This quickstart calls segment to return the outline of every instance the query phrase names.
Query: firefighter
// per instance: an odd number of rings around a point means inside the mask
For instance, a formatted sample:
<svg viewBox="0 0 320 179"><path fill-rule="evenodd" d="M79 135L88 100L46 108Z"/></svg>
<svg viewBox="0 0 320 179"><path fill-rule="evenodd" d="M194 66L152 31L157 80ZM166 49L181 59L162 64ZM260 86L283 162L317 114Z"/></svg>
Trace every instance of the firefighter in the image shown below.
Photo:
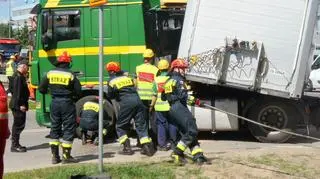
<svg viewBox="0 0 320 179"><path fill-rule="evenodd" d="M184 152L188 146L193 157L193 161L198 164L202 164L208 161L199 145L197 138L198 132L196 122L192 114L187 107L187 103L194 103L194 97L188 95L188 92L185 78L184 77L186 68L188 68L188 66L184 60L180 59L177 59L172 62L171 66L171 70L170 79L165 83L164 88L164 92L162 96L163 100L168 100L169 104L170 104L169 117L174 123L177 127L182 136L181 135L181 139L176 146L171 156L177 164L183 164L186 162Z"/></svg>
<svg viewBox="0 0 320 179"><path fill-rule="evenodd" d="M12 55L11 55L8 62L6 64L6 75L8 79L9 83L10 83L12 76L16 70L17 65L16 63L17 59L16 56Z"/></svg>
<svg viewBox="0 0 320 179"><path fill-rule="evenodd" d="M158 68L160 72L160 75L155 78L155 87L157 94L157 99L154 107L155 111L157 128L157 130L158 150L162 151L166 151L172 148L170 147L175 145L177 138L177 131L176 126L175 126L169 121L168 120L168 114L170 107L168 101L165 101L161 100L161 94L164 90L163 87L165 83L169 78L168 73L169 66L169 62L165 59L161 59L158 63Z"/></svg>
<svg viewBox="0 0 320 179"><path fill-rule="evenodd" d="M108 97L111 99L116 99L119 103L120 109L116 124L116 129L120 144L123 146L123 149L118 153L126 155L131 155L134 153L131 148L130 141L127 135L127 133L130 127L130 122L133 117L137 131L142 147L141 154L151 156L154 154L154 149L152 141L149 137L147 124L144 118L145 114L144 106L139 97L135 88L133 79L129 77L124 75L120 68L119 64L115 62L109 62L105 67L109 74L110 78L108 85Z"/></svg>
<svg viewBox="0 0 320 179"><path fill-rule="evenodd" d="M96 145L98 144L98 139L99 119L99 113L100 107L98 103L98 99L93 99L95 100L88 101L84 103L83 108L80 113L80 122L79 127L81 128L82 136L82 143L85 144L88 137L88 133L89 131L93 134L90 137L91 141ZM104 119L103 124L103 135L106 135L107 131L106 129L108 126L107 120L106 122Z"/></svg>
<svg viewBox="0 0 320 179"><path fill-rule="evenodd" d="M50 70L42 80L39 86L39 90L42 94L46 94L49 88L52 96L52 100L50 108L51 125L52 123L50 134L52 141L49 143L51 148L52 156L52 164L56 164L61 162L59 154L59 147L60 143L59 138L63 139L61 144L63 151L62 163L74 163L79 162L71 156L71 152L74 135L76 127L76 110L74 102L74 98L79 96L81 92L81 86L79 81L70 69L72 60L71 56L67 52L63 52L61 56L59 56L57 61L56 68L52 70Z"/></svg>
<svg viewBox="0 0 320 179"><path fill-rule="evenodd" d="M153 92L153 86L154 80L158 74L158 68L152 64L154 60L154 52L150 49L146 49L143 55L144 59L144 63L136 67L136 74L137 78L136 80L137 90L140 98L145 108L145 114L146 114L145 119L147 122L148 127L150 122L149 119L150 114L149 112L153 109L157 94ZM153 120L151 123L151 129L152 127L151 134L150 132L153 141L156 141L156 133L155 124ZM154 102L152 105L152 101Z"/></svg>

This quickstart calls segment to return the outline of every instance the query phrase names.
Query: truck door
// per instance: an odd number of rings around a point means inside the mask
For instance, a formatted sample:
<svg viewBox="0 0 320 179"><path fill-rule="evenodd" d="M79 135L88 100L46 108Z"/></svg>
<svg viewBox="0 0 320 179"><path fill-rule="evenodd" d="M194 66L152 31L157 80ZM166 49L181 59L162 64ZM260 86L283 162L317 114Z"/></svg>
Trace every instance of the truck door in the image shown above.
<svg viewBox="0 0 320 179"><path fill-rule="evenodd" d="M85 71L86 83L91 84L98 84L99 70L98 71L99 55L99 8L84 8L84 15L85 13L84 19L86 24L84 27L86 33L84 34L85 38ZM110 61L116 61L120 62L119 55L120 51L119 44L119 36L118 29L119 31L118 22L117 6L110 7L106 6L104 8L104 30L103 34L104 42L104 52L103 63L105 64ZM107 79L107 75L104 71L105 82ZM122 30L124 34L127 30Z"/></svg>

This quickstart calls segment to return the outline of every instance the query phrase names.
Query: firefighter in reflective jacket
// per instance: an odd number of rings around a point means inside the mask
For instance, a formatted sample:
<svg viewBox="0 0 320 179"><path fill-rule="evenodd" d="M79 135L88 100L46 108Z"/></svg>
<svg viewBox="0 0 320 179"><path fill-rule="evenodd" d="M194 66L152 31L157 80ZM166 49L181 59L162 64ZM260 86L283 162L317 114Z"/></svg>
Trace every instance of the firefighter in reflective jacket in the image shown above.
<svg viewBox="0 0 320 179"><path fill-rule="evenodd" d="M187 161L185 159L184 152L188 146L189 147L193 157L193 161L198 164L203 164L204 162L208 162L206 157L203 154L203 152L199 145L197 138L198 132L196 122L192 114L187 107L187 103L190 104L194 104L194 97L188 95L187 87L184 76L185 70L188 66L184 60L180 59L177 59L172 62L171 66L171 70L170 79L166 83L164 87L164 93L162 93L162 98L168 100L170 107L169 116L177 127L182 136L181 135L181 139L176 146L171 156L177 164L183 164Z"/></svg>
<svg viewBox="0 0 320 179"><path fill-rule="evenodd" d="M7 77L11 77L16 70L16 63L15 65L17 58L13 55L11 55L8 62L6 64L6 75Z"/></svg>
<svg viewBox="0 0 320 179"><path fill-rule="evenodd" d="M157 95L157 99L154 107L156 116L157 131L158 149L158 150L165 151L171 149L171 146L175 146L177 138L177 131L176 126L173 125L169 119L168 113L170 108L168 101L165 101L161 100L161 94L164 90L164 86L165 82L169 79L168 72L169 66L169 62L165 59L161 59L158 63L158 68L160 71L160 75L155 78L155 82L154 84L156 89Z"/></svg>
<svg viewBox="0 0 320 179"><path fill-rule="evenodd" d="M74 102L74 97L78 97L81 92L81 86L79 80L75 76L70 69L72 60L71 56L67 52L63 52L63 54L57 59L56 69L50 70L42 80L39 86L39 91L44 94L48 92L49 87L52 98L51 107L50 105L51 128L50 135L52 140L50 143L52 155L52 163L56 164L61 162L59 154L59 147L60 143L59 139L62 138L62 144L61 144L63 151L62 163L74 163L78 161L71 156L72 145L76 126L76 110Z"/></svg>
<svg viewBox="0 0 320 179"><path fill-rule="evenodd" d="M12 77L15 71L16 71L17 65L17 61L16 63L17 59L16 56L12 55L11 55L8 62L6 64L6 75L10 84L11 80L12 82Z"/></svg>
<svg viewBox="0 0 320 179"><path fill-rule="evenodd" d="M154 95L153 90L153 84L159 70L156 66L152 65L154 58L154 52L150 49L146 49L143 55L144 59L144 63L136 67L136 75L137 79L136 80L137 90L140 98L145 108L145 115L146 113L145 119L149 127L149 113L153 108L154 107L152 103L152 100L154 103L156 99L156 95ZM152 120L151 125L152 129L150 134L155 143L156 140L156 135L155 122L153 121Z"/></svg>
<svg viewBox="0 0 320 179"><path fill-rule="evenodd" d="M151 156L154 154L154 149L152 141L149 137L147 124L144 118L145 112L143 105L137 93L134 83L133 79L128 77L124 75L120 68L119 64L115 62L110 62L106 65L106 69L109 73L110 79L108 83L108 97L111 99L115 99L119 102L120 108L119 115L116 122L116 129L120 144L123 145L123 149L118 153L126 155L132 155L133 153L127 133L129 129L131 119L134 118L137 133L141 143L142 147L141 154Z"/></svg>
<svg viewBox="0 0 320 179"><path fill-rule="evenodd" d="M82 143L85 144L87 139L89 136L88 132L91 132L90 138L92 142L96 145L98 144L98 140L99 114L100 107L98 103L98 99L94 99L84 103L83 108L80 113L80 122L79 127L81 128L82 136ZM103 123L103 135L105 136L107 133L108 122L104 120Z"/></svg>

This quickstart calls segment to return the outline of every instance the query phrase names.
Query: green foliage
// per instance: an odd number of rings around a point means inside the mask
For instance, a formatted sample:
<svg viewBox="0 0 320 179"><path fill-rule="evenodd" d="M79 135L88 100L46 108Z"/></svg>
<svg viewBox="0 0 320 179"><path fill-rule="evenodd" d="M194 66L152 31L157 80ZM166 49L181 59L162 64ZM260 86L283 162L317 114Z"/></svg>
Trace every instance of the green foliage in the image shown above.
<svg viewBox="0 0 320 179"><path fill-rule="evenodd" d="M27 47L28 43L28 29L26 21L25 24L23 26L16 29L14 29L13 36L14 38L19 40L22 46L22 47L26 48L24 47Z"/></svg>
<svg viewBox="0 0 320 179"><path fill-rule="evenodd" d="M36 102L31 100L29 100L29 110L35 110L36 108Z"/></svg>
<svg viewBox="0 0 320 179"><path fill-rule="evenodd" d="M0 23L0 37L4 38L2 37L8 37L9 35L8 36L9 32L9 27L7 23Z"/></svg>

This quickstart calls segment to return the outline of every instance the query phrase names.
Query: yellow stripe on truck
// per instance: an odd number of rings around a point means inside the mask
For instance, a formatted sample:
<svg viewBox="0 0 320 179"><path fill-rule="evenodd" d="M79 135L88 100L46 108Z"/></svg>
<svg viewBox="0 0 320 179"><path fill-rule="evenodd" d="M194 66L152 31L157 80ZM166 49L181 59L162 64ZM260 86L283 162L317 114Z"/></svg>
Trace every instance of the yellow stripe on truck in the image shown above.
<svg viewBox="0 0 320 179"><path fill-rule="evenodd" d="M81 82L79 83L83 86L88 85L99 85L100 84L99 81L92 81L88 82ZM31 87L35 89L39 88L37 87L39 86L33 85L30 83ZM106 85L109 83L106 81L104 81L103 84Z"/></svg>
<svg viewBox="0 0 320 179"><path fill-rule="evenodd" d="M45 8L53 8L57 7L60 1L61 0L48 0L45 6Z"/></svg>
<svg viewBox="0 0 320 179"><path fill-rule="evenodd" d="M79 47L77 48L69 48L53 49L48 51L40 50L39 49L39 54L38 54L40 58L51 57L53 57L61 55L63 51L66 51L73 56L93 55L98 55L99 53L99 47ZM143 45L141 46L116 46L104 47L104 55L123 54L136 54L143 53L146 48L147 47Z"/></svg>

